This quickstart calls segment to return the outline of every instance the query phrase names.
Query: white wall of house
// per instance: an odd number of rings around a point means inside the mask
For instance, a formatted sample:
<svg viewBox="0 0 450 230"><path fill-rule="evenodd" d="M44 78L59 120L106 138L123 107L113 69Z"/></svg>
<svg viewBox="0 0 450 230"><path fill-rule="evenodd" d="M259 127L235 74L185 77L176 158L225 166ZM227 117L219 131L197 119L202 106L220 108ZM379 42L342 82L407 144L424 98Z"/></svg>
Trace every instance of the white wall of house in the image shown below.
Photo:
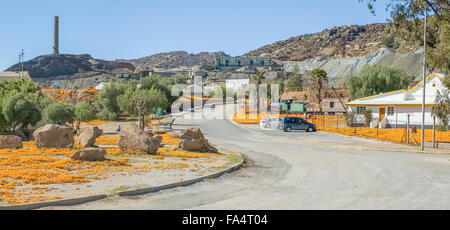
<svg viewBox="0 0 450 230"><path fill-rule="evenodd" d="M383 116L387 119L387 123L391 128L400 127L405 127L407 122L408 114L410 115L410 125L414 125L418 126L421 125L422 119L422 108L417 106L366 106L365 110L371 110L372 112L373 119L380 120L379 108L385 108L385 116ZM433 122L431 114L431 107L427 106L425 110L425 126L432 126ZM361 114L357 116L357 120L360 124L364 122L364 116ZM348 108L352 112L357 112L357 107L351 106ZM388 114L388 108L391 107L395 110L393 114Z"/></svg>

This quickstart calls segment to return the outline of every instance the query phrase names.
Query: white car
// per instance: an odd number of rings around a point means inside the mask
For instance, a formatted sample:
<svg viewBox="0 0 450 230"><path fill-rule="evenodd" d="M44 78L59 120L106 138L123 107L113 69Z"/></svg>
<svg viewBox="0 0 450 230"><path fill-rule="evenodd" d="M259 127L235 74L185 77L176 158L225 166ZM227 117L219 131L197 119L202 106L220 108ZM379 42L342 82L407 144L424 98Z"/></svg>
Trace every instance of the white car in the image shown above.
<svg viewBox="0 0 450 230"><path fill-rule="evenodd" d="M270 118L266 118L260 121L260 125L261 129L269 129L267 128L275 129L279 128L279 127L281 123L281 118L277 117L268 117Z"/></svg>

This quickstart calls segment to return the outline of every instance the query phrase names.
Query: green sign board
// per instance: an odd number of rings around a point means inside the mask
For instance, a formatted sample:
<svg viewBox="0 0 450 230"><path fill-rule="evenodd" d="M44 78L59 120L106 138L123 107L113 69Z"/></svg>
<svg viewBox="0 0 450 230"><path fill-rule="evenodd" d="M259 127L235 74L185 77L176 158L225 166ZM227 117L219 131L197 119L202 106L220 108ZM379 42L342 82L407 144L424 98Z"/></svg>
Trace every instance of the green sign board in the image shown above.
<svg viewBox="0 0 450 230"><path fill-rule="evenodd" d="M289 112L296 112L301 113L305 112L305 104L299 103L293 103L290 105L290 109ZM282 103L282 107L281 110L287 110L288 107L286 103Z"/></svg>
<svg viewBox="0 0 450 230"><path fill-rule="evenodd" d="M157 108L157 115L160 115L161 117L163 110L162 112L162 108Z"/></svg>

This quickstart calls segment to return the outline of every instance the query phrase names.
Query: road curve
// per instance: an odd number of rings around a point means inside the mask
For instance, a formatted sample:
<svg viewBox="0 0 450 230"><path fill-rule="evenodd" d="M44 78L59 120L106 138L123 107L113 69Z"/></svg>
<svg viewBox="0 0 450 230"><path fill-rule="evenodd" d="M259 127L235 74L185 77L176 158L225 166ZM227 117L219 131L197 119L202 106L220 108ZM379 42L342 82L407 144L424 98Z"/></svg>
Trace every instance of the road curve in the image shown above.
<svg viewBox="0 0 450 230"><path fill-rule="evenodd" d="M227 120L191 120L179 119L174 129L184 129L188 127L200 127L210 142L220 146L246 155L250 160L247 167L219 178L184 187L128 198L116 197L71 207L56 207L66 209L450 209L450 156L446 155L364 150L356 148L342 147L341 143L351 143L355 145L364 145L364 140L355 140L333 134L296 132L288 133L277 131L260 131L240 127Z"/></svg>

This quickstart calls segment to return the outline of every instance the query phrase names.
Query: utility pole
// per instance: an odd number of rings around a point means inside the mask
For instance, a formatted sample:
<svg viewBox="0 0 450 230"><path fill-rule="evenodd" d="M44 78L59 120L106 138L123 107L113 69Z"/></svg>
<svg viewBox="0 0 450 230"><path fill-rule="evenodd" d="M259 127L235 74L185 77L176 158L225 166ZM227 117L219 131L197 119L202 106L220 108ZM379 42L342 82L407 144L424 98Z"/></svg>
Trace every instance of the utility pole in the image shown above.
<svg viewBox="0 0 450 230"><path fill-rule="evenodd" d="M21 79L23 70L23 65L24 51L22 48L19 54L19 79Z"/></svg>
<svg viewBox="0 0 450 230"><path fill-rule="evenodd" d="M425 104L426 96L425 98L426 89L425 91L426 85L426 44L427 34L426 36L427 30L427 8L425 3L424 6L425 13L424 24L424 49L423 68L423 92L422 111L422 116L421 143L421 150L424 151L424 147L425 145L424 140L425 116Z"/></svg>
<svg viewBox="0 0 450 230"><path fill-rule="evenodd" d="M23 66L24 58L24 49L21 49L20 58L21 56L21 72L23 72L24 68L23 69L24 65Z"/></svg>

